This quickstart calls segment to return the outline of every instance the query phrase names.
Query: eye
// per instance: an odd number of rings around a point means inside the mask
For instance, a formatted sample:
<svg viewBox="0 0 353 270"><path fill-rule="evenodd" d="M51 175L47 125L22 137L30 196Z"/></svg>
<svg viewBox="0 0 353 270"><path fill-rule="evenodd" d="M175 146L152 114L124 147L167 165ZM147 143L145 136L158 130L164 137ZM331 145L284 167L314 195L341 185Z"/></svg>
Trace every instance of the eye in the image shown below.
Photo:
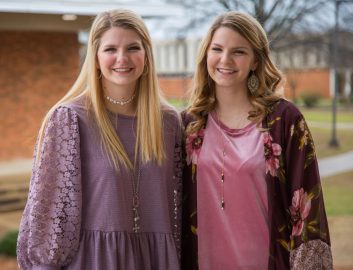
<svg viewBox="0 0 353 270"><path fill-rule="evenodd" d="M107 47L109 48L105 48L104 51L105 52L107 52L112 53L116 51L116 49L112 47Z"/></svg>
<svg viewBox="0 0 353 270"><path fill-rule="evenodd" d="M141 50L141 47L136 45L128 47L128 50L131 51L137 51Z"/></svg>
<svg viewBox="0 0 353 270"><path fill-rule="evenodd" d="M217 47L211 47L211 50L216 52L220 52L223 50L221 48Z"/></svg>
<svg viewBox="0 0 353 270"><path fill-rule="evenodd" d="M247 53L243 50L235 50L233 53L237 55L243 55Z"/></svg>

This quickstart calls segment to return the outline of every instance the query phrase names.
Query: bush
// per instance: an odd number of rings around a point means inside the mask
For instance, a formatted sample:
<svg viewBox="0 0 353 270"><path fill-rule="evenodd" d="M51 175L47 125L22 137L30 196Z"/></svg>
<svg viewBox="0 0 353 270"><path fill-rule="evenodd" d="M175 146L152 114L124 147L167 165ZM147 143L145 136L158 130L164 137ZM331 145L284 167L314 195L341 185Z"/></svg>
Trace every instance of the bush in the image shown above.
<svg viewBox="0 0 353 270"><path fill-rule="evenodd" d="M11 231L4 235L0 240L0 254L16 257L16 247L18 234L18 230L14 231Z"/></svg>
<svg viewBox="0 0 353 270"><path fill-rule="evenodd" d="M307 91L301 95L301 97L305 106L309 108L315 107L318 103L321 98L321 94L317 92L311 91Z"/></svg>

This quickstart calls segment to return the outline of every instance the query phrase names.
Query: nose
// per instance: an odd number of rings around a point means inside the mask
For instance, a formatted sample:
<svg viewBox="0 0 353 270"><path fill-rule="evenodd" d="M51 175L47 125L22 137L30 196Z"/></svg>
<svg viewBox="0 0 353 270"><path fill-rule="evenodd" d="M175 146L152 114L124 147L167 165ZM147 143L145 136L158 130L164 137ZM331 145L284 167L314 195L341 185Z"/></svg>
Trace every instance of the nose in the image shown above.
<svg viewBox="0 0 353 270"><path fill-rule="evenodd" d="M127 61L127 56L126 52L122 51L124 50L119 50L116 55L116 62L119 63L126 63Z"/></svg>
<svg viewBox="0 0 353 270"><path fill-rule="evenodd" d="M231 53L229 53L225 51L225 52L222 53L220 61L222 62L220 63L226 63L230 62L231 59L230 54Z"/></svg>

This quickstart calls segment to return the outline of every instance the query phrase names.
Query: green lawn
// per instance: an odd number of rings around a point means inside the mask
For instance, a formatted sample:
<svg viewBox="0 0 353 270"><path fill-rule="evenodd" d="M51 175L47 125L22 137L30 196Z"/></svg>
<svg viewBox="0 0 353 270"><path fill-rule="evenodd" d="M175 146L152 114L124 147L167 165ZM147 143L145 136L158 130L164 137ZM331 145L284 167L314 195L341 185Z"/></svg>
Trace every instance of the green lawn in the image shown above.
<svg viewBox="0 0 353 270"><path fill-rule="evenodd" d="M346 173L322 179L322 186L324 195L326 212L328 216L347 215L353 215L353 171Z"/></svg>
<svg viewBox="0 0 353 270"><path fill-rule="evenodd" d="M336 148L330 147L329 143L331 139L331 129L315 128L311 128L309 124L310 130L312 134L314 141L317 157L320 158L326 157L343 153L349 151L353 151L353 130L337 130L337 139L340 146Z"/></svg>
<svg viewBox="0 0 353 270"><path fill-rule="evenodd" d="M300 108L301 111L304 115L306 120L309 121L322 122L326 122L330 125L332 121L332 111L328 109L316 109L318 108L310 109ZM352 123L353 125L353 110L351 109L340 109L338 110L337 111L336 118L337 122L348 123Z"/></svg>

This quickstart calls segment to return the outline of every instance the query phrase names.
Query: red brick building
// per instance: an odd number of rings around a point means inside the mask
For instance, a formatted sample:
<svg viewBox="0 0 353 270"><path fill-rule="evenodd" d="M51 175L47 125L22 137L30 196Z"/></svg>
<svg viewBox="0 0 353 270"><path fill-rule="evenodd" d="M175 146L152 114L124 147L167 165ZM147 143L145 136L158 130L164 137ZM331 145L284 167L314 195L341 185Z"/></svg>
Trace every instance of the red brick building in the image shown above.
<svg viewBox="0 0 353 270"><path fill-rule="evenodd" d="M145 18L153 17L170 16L179 12L178 7L172 4L146 5L135 5L122 4L118 5L112 1L103 2L95 0L88 2L72 0L68 1L45 1L10 0L0 2L0 65L1 69L0 76L0 162L26 158L31 158L38 130L45 114L52 105L62 97L75 81L80 69L80 54L83 41L79 33L88 29L94 16L98 12L115 8L125 8L135 11ZM176 95L172 90L169 95ZM163 79L161 85L165 85ZM180 88L177 84L174 88Z"/></svg>

